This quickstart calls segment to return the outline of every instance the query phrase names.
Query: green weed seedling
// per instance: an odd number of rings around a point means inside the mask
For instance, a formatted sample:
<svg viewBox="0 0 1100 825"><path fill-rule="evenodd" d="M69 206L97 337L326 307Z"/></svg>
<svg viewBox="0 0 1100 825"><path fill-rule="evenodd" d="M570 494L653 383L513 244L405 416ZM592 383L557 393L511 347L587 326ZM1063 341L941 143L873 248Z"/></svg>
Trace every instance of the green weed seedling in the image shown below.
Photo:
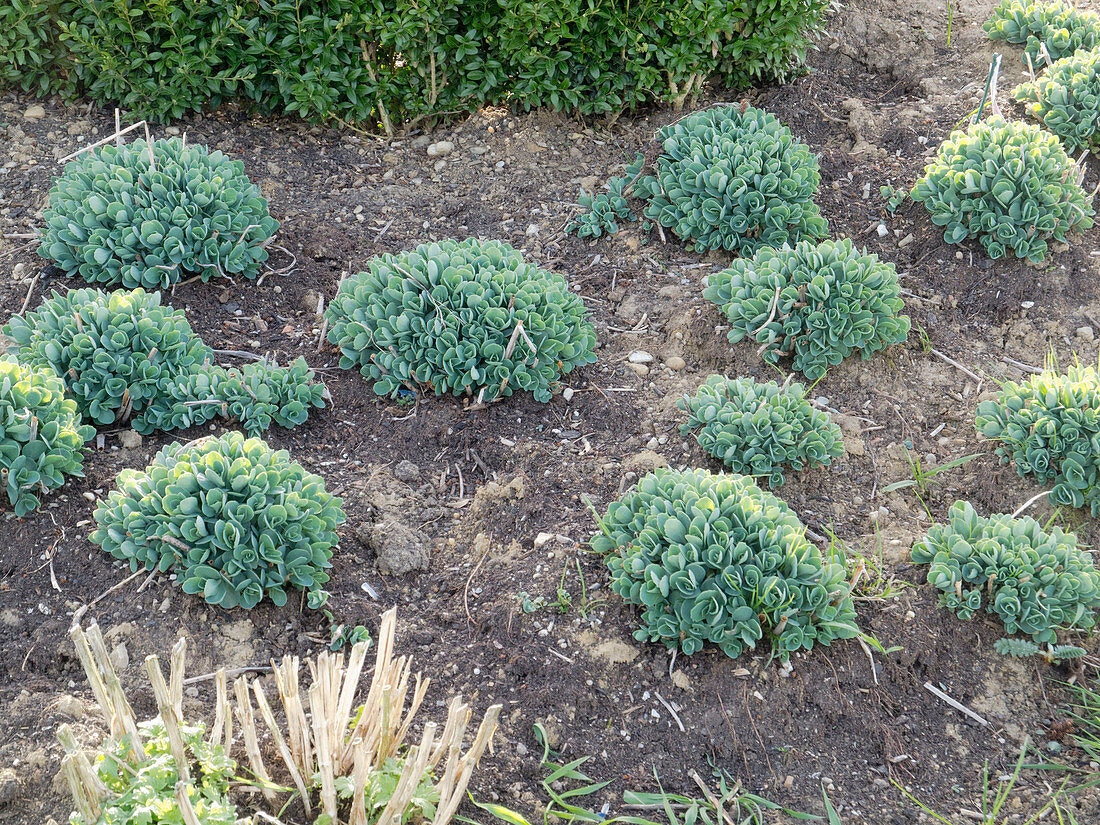
<svg viewBox="0 0 1100 825"><path fill-rule="evenodd" d="M713 771L717 787L711 789L694 770L689 774L703 795L699 798L665 791L656 770L654 776L658 792L623 791L622 808L654 813L664 818L658 821L638 814L608 816L606 804L601 812L584 806L584 800L609 786L611 781L597 781L580 770L591 757L583 756L563 764L553 763L545 729L539 722L534 727L535 738L543 749L540 767L548 772L539 784L550 801L543 810L543 823L594 823L600 825L766 825L774 820L765 817L770 813L781 813L795 820L804 821L823 820L821 816L795 811L745 790L723 770ZM531 825L530 821L520 813L499 805L480 802L471 798L475 805L510 825ZM831 825L841 825L841 821L823 789L827 822ZM473 820L455 817L468 825L480 825Z"/></svg>
<svg viewBox="0 0 1100 825"><path fill-rule="evenodd" d="M917 497L923 502L930 492L933 484L941 474L966 464L982 455L981 453L959 457L944 463L928 468L923 465L919 454L906 448L906 455L913 477L892 483L882 488L883 492L887 493L907 488L914 487Z"/></svg>

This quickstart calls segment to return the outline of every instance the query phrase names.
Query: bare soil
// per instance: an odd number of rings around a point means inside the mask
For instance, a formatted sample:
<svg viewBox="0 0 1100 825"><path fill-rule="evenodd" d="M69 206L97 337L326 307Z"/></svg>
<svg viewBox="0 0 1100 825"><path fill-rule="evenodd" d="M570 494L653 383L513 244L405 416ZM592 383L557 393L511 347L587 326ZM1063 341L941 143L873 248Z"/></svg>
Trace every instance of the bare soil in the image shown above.
<svg viewBox="0 0 1100 825"><path fill-rule="evenodd" d="M999 379L1022 376L1004 357L1037 366L1052 349L1062 362L1097 360L1100 229L1092 229L1041 267L987 259L978 246L948 246L919 205L889 214L878 191L882 184L911 185L932 150L979 101L993 49L979 31L991 0L963 0L955 6L948 45L946 3L857 0L834 13L807 75L789 85L716 95L697 104L746 99L775 113L821 156L821 203L834 236L847 236L897 264L915 333L908 344L834 368L813 390L843 423L848 452L831 466L793 479L777 491L814 531L830 528L849 546L881 561L899 585L895 596L859 601L860 625L894 653L869 656L855 640L793 657L789 673L764 652L731 660L714 651L680 659L631 637L637 617L608 591L604 562L585 550L593 525L586 499L599 510L654 465L721 467L681 434L676 400L713 373L773 377L751 347L729 345L718 309L701 299L703 278L729 263L720 253L702 256L634 226L592 243L562 234L578 189L602 183L682 112L658 110L606 122L489 109L426 134L391 140L248 115L230 106L172 127L244 161L283 224L277 241L298 260L293 274L247 283L187 283L169 297L211 346L306 357L323 375L335 402L297 429L266 434L344 497L348 518L334 562L331 606L337 621L373 627L388 606L399 606L398 644L432 680L430 713L457 691L478 709L504 702L501 730L472 785L474 794L537 818L542 775L531 725L541 720L563 760L589 754L588 775L616 782L593 801L621 814L621 791L665 789L694 792L688 773L725 769L747 788L794 809L822 814L822 785L847 824L931 822L899 787L956 821L979 807L984 764L995 777L1010 770L1026 736L1045 749L1067 698L1059 683L1073 672L1002 658L991 647L1001 633L991 620L960 621L939 606L907 551L957 498L969 498L982 512L1010 512L1038 491L974 436L973 411ZM439 238L473 236L505 239L543 266L567 274L591 310L601 343L598 363L568 377L573 396L543 406L522 395L474 412L453 398L424 398L414 409L377 398L359 374L337 369L333 347L320 345L319 301L332 297L342 272L359 270L373 256ZM90 695L66 633L73 613L129 574L87 540L92 509L123 467L143 466L161 446L194 433L159 434L128 450L107 430L104 448L86 460L87 479L73 481L30 517L0 519L0 817L10 823L63 822L72 808L59 779L55 726L67 720L91 741L100 734ZM187 635L190 674L318 651L329 637L323 616L294 605L228 612L212 608L163 577L117 590L89 609L108 634L140 712L152 709L139 663ZM33 100L10 92L0 102L0 234L32 232L61 157L113 131L112 112L45 101L45 118L24 117ZM42 264L29 240L0 237L0 302L6 315L19 311ZM882 488L909 475L904 444L932 464L976 452L982 457L939 476L924 509L909 489L887 494ZM1026 772L1010 809L1014 822L1034 811L1048 779ZM380 574L375 547L410 561L428 568L401 575ZM992 723L982 727L931 695L924 683L933 683ZM1100 821L1098 796L1084 792L1075 799L1080 823ZM30 305L74 282L41 276L31 290ZM1003 106L1020 65L1018 49L1006 48ZM1096 524L1079 512L1060 514L1090 544ZM443 139L457 147L438 167L425 146ZM192 712L204 714L210 682L188 693ZM989 378L978 381L929 352L930 346ZM627 364L636 349L655 356L645 376ZM549 604L534 613L521 610L522 592ZM555 608L559 583L573 600L564 614ZM1082 758L1064 738L1060 758L1076 765Z"/></svg>

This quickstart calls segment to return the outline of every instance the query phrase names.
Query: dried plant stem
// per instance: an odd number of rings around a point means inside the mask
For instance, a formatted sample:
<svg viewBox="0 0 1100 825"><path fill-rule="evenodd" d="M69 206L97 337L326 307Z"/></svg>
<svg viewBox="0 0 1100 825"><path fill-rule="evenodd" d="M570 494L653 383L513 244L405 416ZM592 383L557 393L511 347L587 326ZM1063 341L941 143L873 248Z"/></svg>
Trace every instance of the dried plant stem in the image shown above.
<svg viewBox="0 0 1100 825"><path fill-rule="evenodd" d="M311 814L311 807L308 790L302 775L295 763L293 755L288 747L260 684L257 680L252 685L254 694L261 716L266 724L274 742L290 773L292 780L300 793L307 817Z"/></svg>
<svg viewBox="0 0 1100 825"><path fill-rule="evenodd" d="M155 655L151 655L146 658L146 668L150 679L161 720L165 728L173 758L176 763L177 774L183 782L190 782L189 761L180 729L181 722L171 697L170 690L164 679L159 663L159 658Z"/></svg>
<svg viewBox="0 0 1100 825"><path fill-rule="evenodd" d="M244 741L248 760L253 772L264 784L263 793L268 802L274 803L276 797L274 791L269 787L272 783L269 774L263 761L258 741L258 737L246 677L242 676L235 681L234 690L236 701L235 710Z"/></svg>

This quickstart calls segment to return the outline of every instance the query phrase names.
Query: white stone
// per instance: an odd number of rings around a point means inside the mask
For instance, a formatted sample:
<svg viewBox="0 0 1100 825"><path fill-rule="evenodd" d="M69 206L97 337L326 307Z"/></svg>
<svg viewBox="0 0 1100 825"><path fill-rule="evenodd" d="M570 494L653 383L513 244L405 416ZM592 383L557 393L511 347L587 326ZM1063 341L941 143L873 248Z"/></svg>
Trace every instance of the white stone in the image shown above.
<svg viewBox="0 0 1100 825"><path fill-rule="evenodd" d="M432 157L444 157L452 153L455 147L453 142L449 141L439 141L429 145L426 150L428 155Z"/></svg>
<svg viewBox="0 0 1100 825"><path fill-rule="evenodd" d="M24 119L33 120L44 118L46 114L44 107L38 104L34 104L27 108L24 113Z"/></svg>
<svg viewBox="0 0 1100 825"><path fill-rule="evenodd" d="M646 364L651 363L654 359L652 355L645 351L640 350L631 352L628 358L629 362L635 364Z"/></svg>

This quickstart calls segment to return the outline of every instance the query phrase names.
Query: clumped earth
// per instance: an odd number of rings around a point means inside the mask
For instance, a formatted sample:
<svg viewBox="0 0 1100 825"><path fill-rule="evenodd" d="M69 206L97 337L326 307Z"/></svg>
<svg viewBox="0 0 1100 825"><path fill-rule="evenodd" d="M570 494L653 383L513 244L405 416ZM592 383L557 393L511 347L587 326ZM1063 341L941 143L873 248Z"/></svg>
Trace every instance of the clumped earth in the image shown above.
<svg viewBox="0 0 1100 825"><path fill-rule="evenodd" d="M751 345L729 346L719 310L702 299L702 280L729 262L721 253L700 257L635 225L594 243L563 235L578 189L600 186L681 113L660 110L607 122L491 109L437 129L392 140L250 116L231 107L169 127L244 160L282 224L271 263L294 271L257 282L187 283L169 297L211 346L308 359L328 383L335 404L296 429L266 434L344 498L349 517L334 559L331 608L337 623L375 628L383 610L399 605L398 644L434 682L430 702L461 691L477 710L503 701L502 727L472 786L473 794L539 818L541 772L531 725L540 720L563 760L591 754L586 773L615 782L592 802L620 814L622 790L656 790L655 770L666 789L695 792L688 773L723 768L749 789L797 810L822 813L822 784L847 824L930 822L898 786L955 820L979 806L983 765L995 776L1010 771L1025 737L1076 765L1081 759L1059 723L1070 669L1005 659L991 648L1000 633L992 619L961 622L942 608L907 555L931 521L910 488L884 494L886 485L910 476L904 443L929 466L976 452L981 457L941 475L926 499L931 516L942 519L955 498L968 497L982 513L1011 512L1039 489L1000 463L973 431L974 406L1020 370L1004 358L1038 366L1051 349L1062 362L1095 362L1100 328L1099 227L1037 268L1011 259L991 263L976 246L948 247L921 207L910 203L891 216L878 192L882 184L911 185L931 151L980 101L993 48L979 32L991 0L956 2L949 41L946 3L857 0L832 16L807 76L784 86L715 95L697 105L745 99L776 114L822 158L821 206L831 229L897 264L914 333L906 345L834 368L812 389L842 425L847 453L830 466L789 479L779 493L814 531L832 530L899 580L896 596L857 602L860 625L894 653L869 656L855 640L793 657L789 671L762 651L731 661L714 650L672 661L665 649L632 640L635 617L608 589L604 563L586 550L592 516L654 465L721 467L680 434L676 400L713 373L776 378ZM320 341L322 308L344 272L359 270L370 257L438 238L471 236L505 239L541 265L566 274L590 309L600 339L599 362L567 377L573 394L544 406L520 394L477 411L448 396L405 407L374 396L360 375L336 369L336 350ZM86 471L26 519L0 519L0 819L13 823L63 822L72 808L59 778L55 726L68 720L91 742L101 732L66 631L74 613L129 575L87 540L94 503L124 466L142 466L174 436L107 430ZM152 712L140 662L187 634L191 675L319 650L328 642L330 625L319 612L263 604L248 613L214 609L161 577L140 577L91 605L85 618L102 624L139 712ZM0 105L0 303L8 314L76 284L43 274L31 240L14 236L36 228L59 158L114 131L112 112L7 94ZM1045 777L1025 773L1009 810L1018 819L1038 808ZM990 721L987 728L952 710L923 686L931 682ZM191 714L202 715L213 686L209 680L187 688ZM1088 544L1096 542L1096 526L1081 513L1060 515ZM1085 792L1074 800L1079 822L1098 821L1099 800ZM1007 49L1002 89L1017 81L1018 50ZM526 614L520 593L550 606ZM564 614L556 606L559 583L573 602ZM930 346L958 362L982 380L939 359Z"/></svg>

